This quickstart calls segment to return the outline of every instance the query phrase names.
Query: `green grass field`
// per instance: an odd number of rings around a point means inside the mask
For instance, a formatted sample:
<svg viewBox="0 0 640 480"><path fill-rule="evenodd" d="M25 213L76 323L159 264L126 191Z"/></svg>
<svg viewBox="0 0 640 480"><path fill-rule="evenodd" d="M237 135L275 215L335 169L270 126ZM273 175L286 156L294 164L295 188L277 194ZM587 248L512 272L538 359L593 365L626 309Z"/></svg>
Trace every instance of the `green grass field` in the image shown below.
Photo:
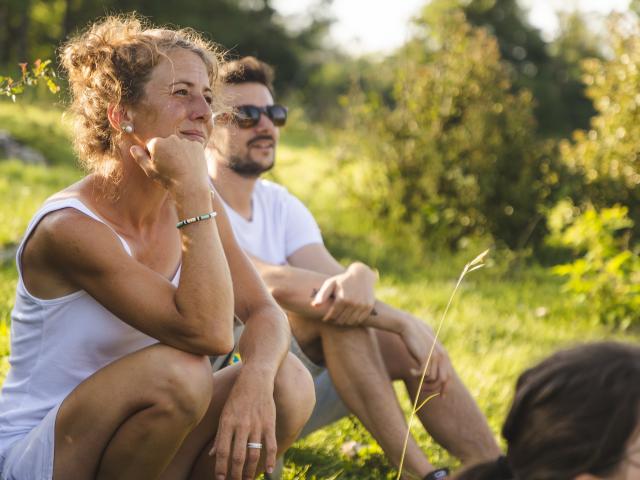
<svg viewBox="0 0 640 480"><path fill-rule="evenodd" d="M586 307L576 308L562 291L561 281L539 266L514 265L507 252L493 252L485 269L474 272L466 279L455 301L442 331L442 340L462 377L486 414L497 436L512 394L515 378L524 368L558 348L584 341L613 338L634 342L640 341L640 331L622 333L599 325ZM5 249L19 241L31 215L48 195L82 175L72 164L72 155L65 137L66 130L57 126L60 111L39 112L35 107L26 107L28 125L16 124L17 111L6 110L3 102L0 111L0 128L23 133L20 139L40 139L29 143L33 146L58 155L52 167L26 167L14 160L0 159L0 249ZM394 471L385 460L381 451L354 419L345 419L297 443L287 454L285 479L303 478L378 479L395 478ZM426 255L422 260L406 259L402 268L383 270L377 293L382 299L414 313L432 324L440 317L463 265L481 252L483 244L457 254ZM330 174L330 151L321 137L309 129L283 134L279 165L273 176L309 203L325 231L339 231L339 225L329 224L339 203L332 195L339 195ZM9 259L0 265L0 377L4 378L8 367L10 311L14 300L16 273L13 260ZM432 462L438 465L456 465L455 461L436 445L419 427L415 432ZM353 439L365 445L354 459L341 453L342 444ZM352 258L358 257L357 248L328 242ZM47 132L53 132L55 147L44 142ZM405 408L409 409L408 401L398 386Z"/></svg>

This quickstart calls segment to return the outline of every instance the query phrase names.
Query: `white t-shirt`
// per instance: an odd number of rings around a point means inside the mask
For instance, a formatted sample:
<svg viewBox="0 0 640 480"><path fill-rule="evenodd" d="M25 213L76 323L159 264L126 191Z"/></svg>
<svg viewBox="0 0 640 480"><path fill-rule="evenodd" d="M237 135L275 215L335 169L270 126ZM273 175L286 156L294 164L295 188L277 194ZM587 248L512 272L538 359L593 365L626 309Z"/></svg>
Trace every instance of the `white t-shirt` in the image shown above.
<svg viewBox="0 0 640 480"><path fill-rule="evenodd" d="M240 246L250 254L267 263L282 265L287 263L287 258L297 250L306 245L323 243L321 232L313 216L300 200L291 194L283 187L270 181L261 179L257 181L252 196L252 219L248 221L237 213L222 200L236 237Z"/></svg>

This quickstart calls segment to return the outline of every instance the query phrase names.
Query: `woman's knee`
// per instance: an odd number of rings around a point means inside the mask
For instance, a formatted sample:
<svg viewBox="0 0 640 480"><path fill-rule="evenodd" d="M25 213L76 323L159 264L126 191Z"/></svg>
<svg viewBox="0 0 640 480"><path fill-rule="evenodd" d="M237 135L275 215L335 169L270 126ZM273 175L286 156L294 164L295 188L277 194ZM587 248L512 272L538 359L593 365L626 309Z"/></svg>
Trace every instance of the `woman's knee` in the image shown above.
<svg viewBox="0 0 640 480"><path fill-rule="evenodd" d="M315 392L313 379L308 370L295 355L288 353L280 368L276 377L274 393L279 416L281 411L288 416L295 417L291 419L296 423L300 422L300 429L304 425L312 413L315 402Z"/></svg>
<svg viewBox="0 0 640 480"><path fill-rule="evenodd" d="M152 386L151 391L155 402L166 413L185 416L197 422L202 418L211 402L213 377L210 363L208 357L189 353L164 345L158 345L152 353L152 359L153 365L151 382Z"/></svg>

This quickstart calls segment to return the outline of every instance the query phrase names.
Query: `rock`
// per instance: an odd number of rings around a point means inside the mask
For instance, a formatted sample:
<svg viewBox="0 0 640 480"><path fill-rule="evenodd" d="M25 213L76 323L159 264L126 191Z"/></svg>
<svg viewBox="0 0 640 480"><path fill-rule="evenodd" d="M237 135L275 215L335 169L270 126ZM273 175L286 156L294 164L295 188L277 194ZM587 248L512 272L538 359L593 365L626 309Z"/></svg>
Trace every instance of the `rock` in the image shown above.
<svg viewBox="0 0 640 480"><path fill-rule="evenodd" d="M344 442L341 446L340 450L343 455L347 457L352 459L357 457L359 451L363 448L363 444L352 440Z"/></svg>
<svg viewBox="0 0 640 480"><path fill-rule="evenodd" d="M18 244L10 244L0 248L0 265L6 264L14 261L18 248Z"/></svg>
<svg viewBox="0 0 640 480"><path fill-rule="evenodd" d="M534 311L534 315L538 318L542 318L547 316L549 312L547 307L543 306L538 306Z"/></svg>
<svg viewBox="0 0 640 480"><path fill-rule="evenodd" d="M6 130L0 130L0 158L15 158L27 164L36 165L46 165L47 163L46 158L38 151L28 146L22 144L15 140Z"/></svg>

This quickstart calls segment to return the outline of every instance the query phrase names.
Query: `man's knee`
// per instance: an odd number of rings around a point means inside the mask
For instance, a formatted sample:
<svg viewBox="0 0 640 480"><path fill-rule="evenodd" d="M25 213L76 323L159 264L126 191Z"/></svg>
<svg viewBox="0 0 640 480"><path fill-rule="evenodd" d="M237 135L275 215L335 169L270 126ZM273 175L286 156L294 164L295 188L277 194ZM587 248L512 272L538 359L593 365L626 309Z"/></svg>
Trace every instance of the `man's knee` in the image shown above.
<svg viewBox="0 0 640 480"><path fill-rule="evenodd" d="M321 329L321 335L324 343L325 342L339 343L340 345L345 344L357 346L361 345L367 348L375 348L377 341L375 331L375 329L364 326L351 326L347 327L324 323Z"/></svg>

